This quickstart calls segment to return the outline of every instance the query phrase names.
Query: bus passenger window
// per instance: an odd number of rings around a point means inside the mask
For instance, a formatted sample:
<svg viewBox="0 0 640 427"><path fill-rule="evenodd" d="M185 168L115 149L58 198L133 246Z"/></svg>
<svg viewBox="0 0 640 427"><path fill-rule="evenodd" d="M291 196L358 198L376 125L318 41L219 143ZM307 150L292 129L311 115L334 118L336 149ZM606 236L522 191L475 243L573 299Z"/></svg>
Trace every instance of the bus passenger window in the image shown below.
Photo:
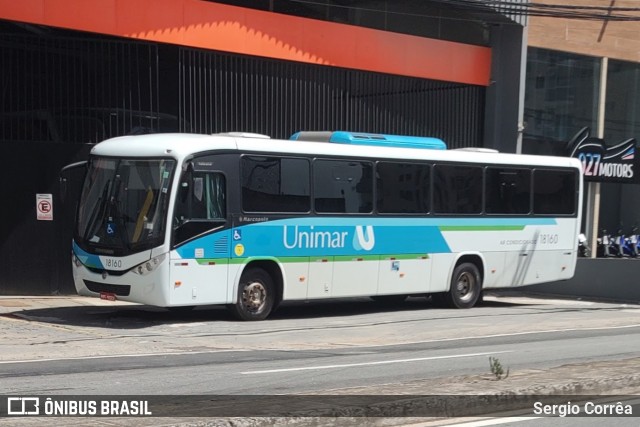
<svg viewBox="0 0 640 427"><path fill-rule="evenodd" d="M576 213L577 174L573 171L561 170L547 170L535 169L534 174L534 213L548 215L570 215Z"/></svg>
<svg viewBox="0 0 640 427"><path fill-rule="evenodd" d="M310 212L310 169L309 160L300 158L290 158L243 156L241 165L242 173L242 207L244 212L254 212L287 213L292 212L301 213Z"/></svg>
<svg viewBox="0 0 640 427"><path fill-rule="evenodd" d="M314 180L314 200L316 212L327 213L371 213L373 208L373 165L368 162L361 162L330 160L315 160L313 174Z"/></svg>
<svg viewBox="0 0 640 427"><path fill-rule="evenodd" d="M444 214L479 214L482 210L482 199L483 177L482 168L474 166L450 165L437 165L434 167L433 204L434 212Z"/></svg>
<svg viewBox="0 0 640 427"><path fill-rule="evenodd" d="M394 213L423 214L429 212L430 165L402 163L379 162L376 168L377 208L379 213Z"/></svg>
<svg viewBox="0 0 640 427"><path fill-rule="evenodd" d="M531 171L527 169L507 168L487 167L485 177L486 202L485 211L489 214L527 214L530 212L531 188Z"/></svg>

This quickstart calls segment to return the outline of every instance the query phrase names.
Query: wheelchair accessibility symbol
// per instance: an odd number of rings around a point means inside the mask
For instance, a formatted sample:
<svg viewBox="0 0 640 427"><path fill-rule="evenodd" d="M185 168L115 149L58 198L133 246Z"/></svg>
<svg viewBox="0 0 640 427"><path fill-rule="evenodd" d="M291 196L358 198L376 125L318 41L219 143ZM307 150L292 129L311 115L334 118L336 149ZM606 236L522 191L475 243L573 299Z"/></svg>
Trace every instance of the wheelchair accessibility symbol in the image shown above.
<svg viewBox="0 0 640 427"><path fill-rule="evenodd" d="M238 241L242 239L242 234L241 230L237 230L237 229L233 231L233 239L234 241Z"/></svg>
<svg viewBox="0 0 640 427"><path fill-rule="evenodd" d="M116 227L115 223L111 222L108 222L106 226L106 232L109 236L113 236L116 232Z"/></svg>

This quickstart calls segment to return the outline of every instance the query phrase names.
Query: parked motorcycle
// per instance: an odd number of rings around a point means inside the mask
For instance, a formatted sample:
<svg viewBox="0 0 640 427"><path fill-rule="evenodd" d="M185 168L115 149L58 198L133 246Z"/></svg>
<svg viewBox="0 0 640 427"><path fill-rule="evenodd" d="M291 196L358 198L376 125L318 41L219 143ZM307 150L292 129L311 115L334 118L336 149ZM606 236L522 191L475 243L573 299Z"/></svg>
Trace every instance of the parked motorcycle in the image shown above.
<svg viewBox="0 0 640 427"><path fill-rule="evenodd" d="M591 252L589 247L587 243L587 238L585 234L581 232L578 236L578 256L581 257L590 257Z"/></svg>
<svg viewBox="0 0 640 427"><path fill-rule="evenodd" d="M638 228L639 227L635 226L631 229L631 233L629 236L630 243L632 252L633 252L633 257L636 258L640 256L640 236L638 233Z"/></svg>
<svg viewBox="0 0 640 427"><path fill-rule="evenodd" d="M624 234L622 229L618 229L617 235L614 238L615 245L617 250L616 256L621 258L624 257L637 257L637 252L636 248L634 244L632 244L631 239Z"/></svg>
<svg viewBox="0 0 640 427"><path fill-rule="evenodd" d="M597 257L614 257L618 256L619 250L614 238L611 234L608 234L606 229L602 229L601 236L597 240L597 251L596 253Z"/></svg>

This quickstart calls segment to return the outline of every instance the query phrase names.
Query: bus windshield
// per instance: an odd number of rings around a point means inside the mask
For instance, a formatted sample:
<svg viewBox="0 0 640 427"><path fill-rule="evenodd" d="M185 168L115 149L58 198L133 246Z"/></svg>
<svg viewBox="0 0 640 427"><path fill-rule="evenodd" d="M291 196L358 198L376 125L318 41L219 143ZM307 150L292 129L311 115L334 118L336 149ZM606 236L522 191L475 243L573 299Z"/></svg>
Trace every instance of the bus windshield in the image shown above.
<svg viewBox="0 0 640 427"><path fill-rule="evenodd" d="M78 210L77 227L75 231L75 241L80 247L100 253L121 256L153 248L160 245L164 242L166 222L166 213L170 184L176 161L168 159L121 159L94 157L90 163L82 191Z"/></svg>

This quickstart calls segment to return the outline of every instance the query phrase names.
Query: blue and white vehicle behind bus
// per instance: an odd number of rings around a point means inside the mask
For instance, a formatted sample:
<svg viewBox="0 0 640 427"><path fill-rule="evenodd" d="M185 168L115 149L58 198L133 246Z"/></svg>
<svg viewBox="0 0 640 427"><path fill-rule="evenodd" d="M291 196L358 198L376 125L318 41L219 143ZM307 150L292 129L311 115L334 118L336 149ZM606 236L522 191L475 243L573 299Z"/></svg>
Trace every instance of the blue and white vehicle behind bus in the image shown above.
<svg viewBox="0 0 640 427"><path fill-rule="evenodd" d="M572 278L575 268L582 196L580 161L568 158L502 154L483 150L447 150L440 139L331 132L301 132L289 140L273 140L256 134L222 134L218 135L162 134L120 137L97 144L92 150L80 202L73 244L73 273L78 293L166 307L226 304L241 320L265 319L281 301L361 296L398 301L410 295L432 295L435 300L459 308L473 307L484 289L513 287Z"/></svg>

